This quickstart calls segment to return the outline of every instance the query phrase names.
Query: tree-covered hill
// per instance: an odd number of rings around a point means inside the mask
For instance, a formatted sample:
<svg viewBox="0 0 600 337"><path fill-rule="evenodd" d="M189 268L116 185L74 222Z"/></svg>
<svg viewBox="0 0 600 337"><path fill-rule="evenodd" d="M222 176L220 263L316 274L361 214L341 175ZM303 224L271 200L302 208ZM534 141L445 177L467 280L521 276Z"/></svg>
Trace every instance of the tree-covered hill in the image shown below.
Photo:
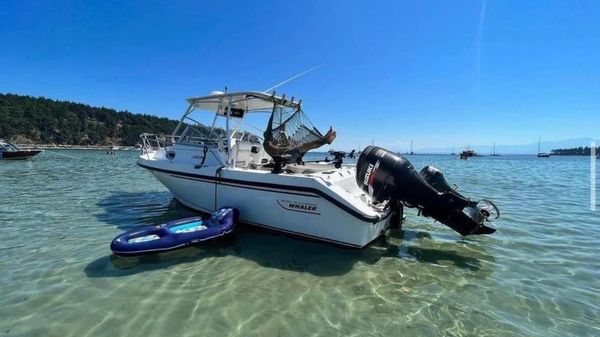
<svg viewBox="0 0 600 337"><path fill-rule="evenodd" d="M559 149L553 149L552 152L553 155L580 155L589 156L591 153L591 148L589 147L575 147L577 148ZM600 154L600 147L597 147L595 151L596 154Z"/></svg>
<svg viewBox="0 0 600 337"><path fill-rule="evenodd" d="M49 98L25 96L10 94L0 94L0 138L14 140L19 143L93 145L133 145L139 142L139 135L145 132L161 134L170 134L176 125L177 121L144 114L138 114L101 107L94 107L84 104L65 101L56 101Z"/></svg>

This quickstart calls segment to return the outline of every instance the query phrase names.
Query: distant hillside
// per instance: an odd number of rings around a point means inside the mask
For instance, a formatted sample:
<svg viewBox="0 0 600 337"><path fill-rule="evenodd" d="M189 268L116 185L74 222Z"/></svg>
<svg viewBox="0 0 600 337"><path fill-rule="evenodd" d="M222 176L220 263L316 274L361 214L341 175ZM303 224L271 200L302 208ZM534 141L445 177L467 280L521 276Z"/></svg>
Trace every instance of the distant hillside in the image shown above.
<svg viewBox="0 0 600 337"><path fill-rule="evenodd" d="M0 94L0 138L11 139L19 143L91 145L133 145L139 142L139 135L144 132L170 134L176 125L177 121L144 114L138 114L101 107L94 107L84 104L65 101L57 101L41 97L35 97L10 94Z"/></svg>
<svg viewBox="0 0 600 337"><path fill-rule="evenodd" d="M559 149L553 149L552 152L553 155L583 155L587 156L591 155L591 149L593 148L587 147L575 147L577 148ZM597 147L595 151L596 154L600 154L600 147Z"/></svg>

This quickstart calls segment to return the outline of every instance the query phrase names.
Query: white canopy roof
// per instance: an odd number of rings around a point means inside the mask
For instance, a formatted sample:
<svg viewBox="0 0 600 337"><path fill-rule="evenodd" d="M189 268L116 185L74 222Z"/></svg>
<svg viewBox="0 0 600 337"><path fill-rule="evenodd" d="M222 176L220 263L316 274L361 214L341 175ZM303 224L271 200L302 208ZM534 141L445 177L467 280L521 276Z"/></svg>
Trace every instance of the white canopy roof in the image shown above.
<svg viewBox="0 0 600 337"><path fill-rule="evenodd" d="M282 107L295 108L299 108L301 101L286 99L263 92L256 92L248 91L246 92L240 92L224 93L218 92L208 96L200 97L188 98L187 101L192 104L194 109L205 110L224 115L227 110L228 104L231 98L232 110L242 110L246 112L272 110L274 103Z"/></svg>

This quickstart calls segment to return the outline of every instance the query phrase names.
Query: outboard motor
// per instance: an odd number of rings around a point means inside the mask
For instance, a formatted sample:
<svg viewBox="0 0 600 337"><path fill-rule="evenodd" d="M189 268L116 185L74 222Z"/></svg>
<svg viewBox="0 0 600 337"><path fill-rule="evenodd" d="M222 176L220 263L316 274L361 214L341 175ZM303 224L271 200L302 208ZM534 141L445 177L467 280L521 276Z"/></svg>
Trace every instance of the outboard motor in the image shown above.
<svg viewBox="0 0 600 337"><path fill-rule="evenodd" d="M407 159L379 147L369 146L361 154L357 162L357 184L377 202L383 202L390 199L390 204L418 208L421 214L436 219L464 236L475 234L491 234L497 230L483 224L499 217L499 212L495 205L488 200L473 201L456 192L456 187L451 187L444 178L442 172L435 168L430 166L425 167L419 174Z"/></svg>

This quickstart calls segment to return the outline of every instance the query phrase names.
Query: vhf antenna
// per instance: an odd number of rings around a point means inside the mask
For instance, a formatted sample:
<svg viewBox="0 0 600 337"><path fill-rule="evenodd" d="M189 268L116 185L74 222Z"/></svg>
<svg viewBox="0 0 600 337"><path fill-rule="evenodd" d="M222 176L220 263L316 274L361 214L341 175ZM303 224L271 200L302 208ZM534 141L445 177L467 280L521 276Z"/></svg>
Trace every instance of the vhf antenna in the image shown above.
<svg viewBox="0 0 600 337"><path fill-rule="evenodd" d="M279 83L272 87L265 90L263 91L266 93L269 91L273 90L289 82L306 74L320 67L320 65L317 65L304 71L284 81Z"/></svg>

